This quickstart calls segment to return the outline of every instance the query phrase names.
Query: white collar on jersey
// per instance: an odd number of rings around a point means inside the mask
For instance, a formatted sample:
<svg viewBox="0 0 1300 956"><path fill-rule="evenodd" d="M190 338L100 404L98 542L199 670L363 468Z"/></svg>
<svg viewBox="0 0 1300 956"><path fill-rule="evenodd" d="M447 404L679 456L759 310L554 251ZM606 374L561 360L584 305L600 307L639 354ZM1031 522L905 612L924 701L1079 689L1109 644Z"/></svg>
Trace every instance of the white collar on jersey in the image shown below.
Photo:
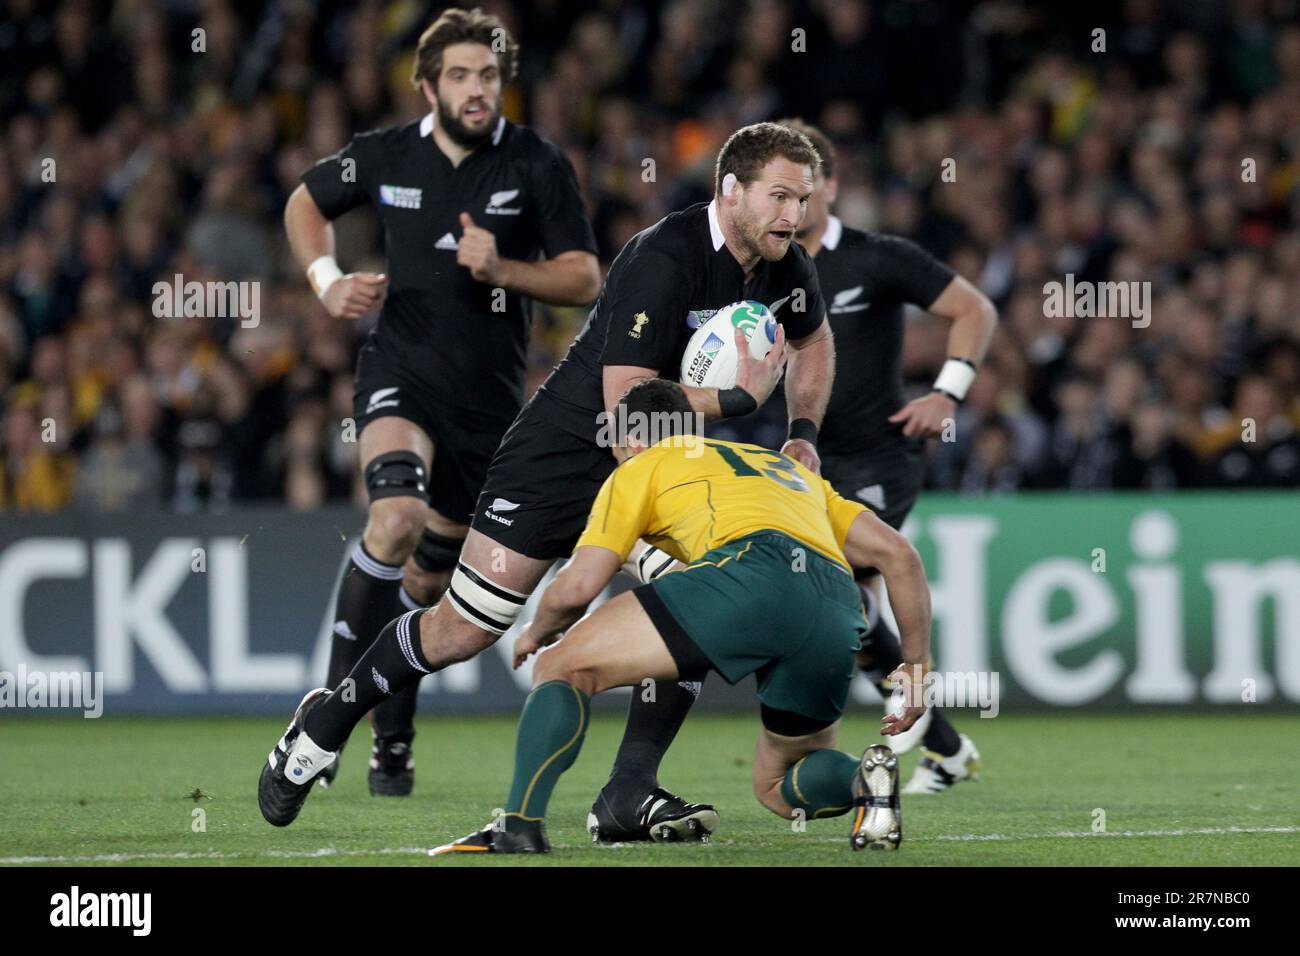
<svg viewBox="0 0 1300 956"><path fill-rule="evenodd" d="M725 237L721 228L718 216L716 198L710 201L707 211L712 242L715 252L721 249L725 243Z"/></svg>
<svg viewBox="0 0 1300 956"><path fill-rule="evenodd" d="M821 241L821 247L830 250L835 250L841 240L843 232L843 228L842 221L837 217L833 215L828 215L827 222Z"/></svg>
<svg viewBox="0 0 1300 956"><path fill-rule="evenodd" d="M419 128L419 136L424 137L429 136L433 131L435 123L435 117L433 112L430 112L422 118ZM504 132L506 122L504 117L500 117L496 128L492 136L492 141L493 145L498 145Z"/></svg>

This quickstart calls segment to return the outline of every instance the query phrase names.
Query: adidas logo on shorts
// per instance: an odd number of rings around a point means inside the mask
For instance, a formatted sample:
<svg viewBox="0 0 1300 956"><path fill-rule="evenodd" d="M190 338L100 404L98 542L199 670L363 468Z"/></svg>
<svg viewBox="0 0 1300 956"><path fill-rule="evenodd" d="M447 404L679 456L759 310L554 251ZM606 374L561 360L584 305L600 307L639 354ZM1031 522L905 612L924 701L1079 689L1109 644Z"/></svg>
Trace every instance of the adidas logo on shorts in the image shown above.
<svg viewBox="0 0 1300 956"><path fill-rule="evenodd" d="M877 511L883 510L886 506L885 492L881 484L874 484L858 489L855 494L858 498L873 509Z"/></svg>

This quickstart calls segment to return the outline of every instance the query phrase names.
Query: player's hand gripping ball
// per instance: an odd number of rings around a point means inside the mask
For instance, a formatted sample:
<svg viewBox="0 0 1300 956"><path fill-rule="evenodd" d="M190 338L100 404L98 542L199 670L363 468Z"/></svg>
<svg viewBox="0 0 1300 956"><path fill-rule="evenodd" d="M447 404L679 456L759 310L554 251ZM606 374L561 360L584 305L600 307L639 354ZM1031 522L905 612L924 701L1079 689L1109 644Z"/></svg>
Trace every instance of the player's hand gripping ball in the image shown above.
<svg viewBox="0 0 1300 956"><path fill-rule="evenodd" d="M760 361L767 356L776 341L777 323L769 308L760 302L749 300L735 303L718 310L698 327L688 343L682 359L680 381L687 386L729 389L736 385L739 360L739 350L735 332L740 331L749 343L749 355Z"/></svg>

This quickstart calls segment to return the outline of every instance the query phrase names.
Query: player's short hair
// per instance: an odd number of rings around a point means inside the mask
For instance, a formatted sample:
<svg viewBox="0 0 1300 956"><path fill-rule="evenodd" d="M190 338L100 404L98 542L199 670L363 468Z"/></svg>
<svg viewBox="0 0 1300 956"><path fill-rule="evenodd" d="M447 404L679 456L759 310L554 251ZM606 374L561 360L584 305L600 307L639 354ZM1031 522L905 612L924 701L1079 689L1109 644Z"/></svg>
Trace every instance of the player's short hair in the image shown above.
<svg viewBox="0 0 1300 956"><path fill-rule="evenodd" d="M724 177L729 173L734 174L740 183L746 185L755 181L766 164L779 157L795 163L809 166L815 171L822 161L817 149L807 136L791 128L772 122L762 122L741 128L730 136L718 154L715 170L715 190L720 196Z"/></svg>
<svg viewBox="0 0 1300 956"><path fill-rule="evenodd" d="M417 46L415 63L412 76L412 85L418 89L425 79L435 85L443 67L443 53L448 46L460 43L476 43L486 46L496 54L503 83L511 81L516 77L519 46L497 16L485 13L478 7L471 10L452 8L445 10L421 36Z"/></svg>
<svg viewBox="0 0 1300 956"><path fill-rule="evenodd" d="M800 118L793 117L776 121L779 124L802 134L812 143L821 159L821 170L825 178L829 179L835 176L834 147L827 135L817 127Z"/></svg>
<svg viewBox="0 0 1300 956"><path fill-rule="evenodd" d="M655 441L677 436L698 434L697 424L703 416L697 416L680 384L659 378L653 378L638 382L628 389L620 398L614 410L616 423L651 423ZM618 444L627 444L627 434L619 434Z"/></svg>

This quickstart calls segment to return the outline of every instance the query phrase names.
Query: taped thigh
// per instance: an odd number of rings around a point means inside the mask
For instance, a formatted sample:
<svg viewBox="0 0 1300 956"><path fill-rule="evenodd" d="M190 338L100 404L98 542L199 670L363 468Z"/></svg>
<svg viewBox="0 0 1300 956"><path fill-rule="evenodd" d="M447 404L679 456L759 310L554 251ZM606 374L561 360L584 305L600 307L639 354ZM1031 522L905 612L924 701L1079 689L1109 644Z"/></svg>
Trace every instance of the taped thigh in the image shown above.
<svg viewBox="0 0 1300 956"><path fill-rule="evenodd" d="M529 595L506 588L490 580L463 561L458 560L446 597L462 617L479 627L499 636L510 628L524 607Z"/></svg>

